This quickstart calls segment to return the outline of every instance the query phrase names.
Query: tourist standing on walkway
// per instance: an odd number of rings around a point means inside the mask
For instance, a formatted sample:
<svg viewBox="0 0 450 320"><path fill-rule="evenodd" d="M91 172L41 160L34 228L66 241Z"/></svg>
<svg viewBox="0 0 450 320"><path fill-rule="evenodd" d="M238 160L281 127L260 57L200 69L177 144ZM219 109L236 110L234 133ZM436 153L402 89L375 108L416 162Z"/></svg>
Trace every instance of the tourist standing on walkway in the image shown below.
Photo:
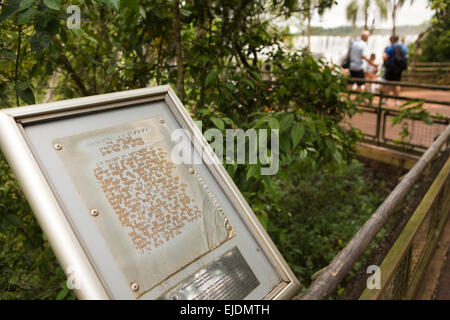
<svg viewBox="0 0 450 320"><path fill-rule="evenodd" d="M375 63L376 56L373 52L370 56L370 60L374 65L367 63L364 64L364 71L365 79L367 80L376 81L378 76L377 74L378 72L378 64ZM375 93L376 84L374 83L366 83L366 87L367 91L371 93Z"/></svg>
<svg viewBox="0 0 450 320"><path fill-rule="evenodd" d="M360 86L364 85L364 59L369 65L376 66L369 58L369 55L367 46L367 42L370 35L369 31L366 30L361 33L360 39L353 42L349 53L350 63L349 67L350 73L351 78L361 78L361 81L356 81L357 85ZM349 84L351 85L354 83L350 80Z"/></svg>
<svg viewBox="0 0 450 320"><path fill-rule="evenodd" d="M384 76L385 80L390 81L401 81L402 70L406 70L407 66L407 47L399 42L399 36L394 34L390 38L391 45L386 48L384 54L385 75ZM388 95L393 90L395 96L399 96L400 92L400 86L385 86L385 90Z"/></svg>

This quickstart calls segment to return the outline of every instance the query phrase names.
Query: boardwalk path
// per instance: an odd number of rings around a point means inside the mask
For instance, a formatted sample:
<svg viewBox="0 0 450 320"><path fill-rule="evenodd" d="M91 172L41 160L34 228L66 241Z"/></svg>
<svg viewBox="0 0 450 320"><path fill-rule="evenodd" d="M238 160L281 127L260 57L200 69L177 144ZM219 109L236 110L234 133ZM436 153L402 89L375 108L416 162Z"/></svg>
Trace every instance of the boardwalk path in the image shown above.
<svg viewBox="0 0 450 320"><path fill-rule="evenodd" d="M410 134L405 140L408 143L430 147L434 140L445 128L445 124L436 124L431 126L418 121L405 120ZM376 113L364 113L360 114L355 114L352 118L347 120L351 125L362 130L366 134L376 135L377 116ZM412 90L405 90L401 92L400 96L417 98L422 99L429 99L450 102L450 91L423 90L416 89ZM422 107L433 115L441 115L450 119L450 106L426 103ZM392 140L400 138L401 125L392 126L392 120L393 116L387 116L386 120L385 137ZM397 101L388 98L386 102L382 107L397 110L401 110L400 106L397 105ZM373 105L378 105L378 96L373 99ZM406 102L398 100L400 105Z"/></svg>

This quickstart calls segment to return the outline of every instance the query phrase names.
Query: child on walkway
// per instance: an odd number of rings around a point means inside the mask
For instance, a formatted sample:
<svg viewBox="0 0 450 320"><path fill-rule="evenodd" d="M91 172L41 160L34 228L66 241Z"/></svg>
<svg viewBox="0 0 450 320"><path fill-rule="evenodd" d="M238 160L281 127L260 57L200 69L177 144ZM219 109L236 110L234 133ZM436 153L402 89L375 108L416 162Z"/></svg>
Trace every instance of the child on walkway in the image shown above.
<svg viewBox="0 0 450 320"><path fill-rule="evenodd" d="M377 80L378 66L379 65L375 63L376 56L374 52L370 55L370 59L369 59L371 63L366 63L365 66L364 71L364 75L366 80L376 81ZM366 88L368 88L368 92L375 93L376 88L376 84L372 83L366 83Z"/></svg>

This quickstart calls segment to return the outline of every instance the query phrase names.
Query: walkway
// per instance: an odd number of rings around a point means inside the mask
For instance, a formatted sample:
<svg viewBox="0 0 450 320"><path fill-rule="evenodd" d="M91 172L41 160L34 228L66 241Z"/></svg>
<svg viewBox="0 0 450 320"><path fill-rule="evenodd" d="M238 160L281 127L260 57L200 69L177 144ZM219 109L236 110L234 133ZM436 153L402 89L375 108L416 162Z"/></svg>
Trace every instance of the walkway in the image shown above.
<svg viewBox="0 0 450 320"><path fill-rule="evenodd" d="M435 124L431 126L420 121L404 120L407 129L410 133L404 141L408 143L427 147L431 145L436 137L445 129L446 124ZM361 130L364 134L369 135L376 136L377 122L377 114L373 112L365 112L361 114L355 114L352 118L347 120L352 126ZM422 99L429 99L441 101L446 101L450 102L450 91L425 90L405 88L400 94L400 96L407 97L412 97ZM392 125L393 115L386 115L386 126L383 138L391 140L401 139L402 125ZM435 116L440 114L450 119L450 106L428 103L424 103L423 108ZM407 101L401 100L388 99L382 108L401 110L400 106ZM379 100L378 96L373 98L372 104L378 107Z"/></svg>

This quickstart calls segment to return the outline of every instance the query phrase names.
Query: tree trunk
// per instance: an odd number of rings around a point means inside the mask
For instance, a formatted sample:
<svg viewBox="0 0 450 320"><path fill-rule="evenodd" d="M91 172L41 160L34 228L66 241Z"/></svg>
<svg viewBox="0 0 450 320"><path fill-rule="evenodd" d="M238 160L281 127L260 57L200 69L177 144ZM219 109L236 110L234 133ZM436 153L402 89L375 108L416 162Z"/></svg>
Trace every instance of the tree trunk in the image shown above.
<svg viewBox="0 0 450 320"><path fill-rule="evenodd" d="M161 57L162 51L163 39L161 36L160 40L158 52L157 57L157 64L156 73L157 77L156 82L157 80L157 85L160 85L161 79L160 67L161 63Z"/></svg>
<svg viewBox="0 0 450 320"><path fill-rule="evenodd" d="M17 92L18 78L18 73L20 60L21 42L22 30L22 26L19 26L18 35L18 41L16 58L15 69L14 82L15 80L15 88L16 100L17 106L20 106L20 102L19 97Z"/></svg>
<svg viewBox="0 0 450 320"><path fill-rule="evenodd" d="M43 103L47 103L52 101L55 93L54 89L58 82L58 72L56 71L54 71L51 76L47 90L44 98Z"/></svg>
<svg viewBox="0 0 450 320"><path fill-rule="evenodd" d="M67 57L64 53L59 53L60 59L65 68L68 72L72 78L72 79L80 90L84 97L85 96L89 96L90 94L89 90L86 87L83 82L81 77L80 77L72 66L72 65Z"/></svg>
<svg viewBox="0 0 450 320"><path fill-rule="evenodd" d="M176 53L177 71L178 74L177 79L177 90L180 100L184 103L185 98L184 81L184 77L183 60L182 56L181 33L181 28L180 15L179 4L180 6L179 0L174 0L173 9L174 36Z"/></svg>
<svg viewBox="0 0 450 320"><path fill-rule="evenodd" d="M308 8L307 23L307 48L309 53L311 50L311 28L310 24L311 20L311 12L310 8Z"/></svg>
<svg viewBox="0 0 450 320"><path fill-rule="evenodd" d="M396 18L397 4L396 0L394 0L393 11L392 13L393 23L392 35L396 34Z"/></svg>
<svg viewBox="0 0 450 320"><path fill-rule="evenodd" d="M364 30L369 30L368 25L368 8L369 7L365 8L364 13Z"/></svg>

